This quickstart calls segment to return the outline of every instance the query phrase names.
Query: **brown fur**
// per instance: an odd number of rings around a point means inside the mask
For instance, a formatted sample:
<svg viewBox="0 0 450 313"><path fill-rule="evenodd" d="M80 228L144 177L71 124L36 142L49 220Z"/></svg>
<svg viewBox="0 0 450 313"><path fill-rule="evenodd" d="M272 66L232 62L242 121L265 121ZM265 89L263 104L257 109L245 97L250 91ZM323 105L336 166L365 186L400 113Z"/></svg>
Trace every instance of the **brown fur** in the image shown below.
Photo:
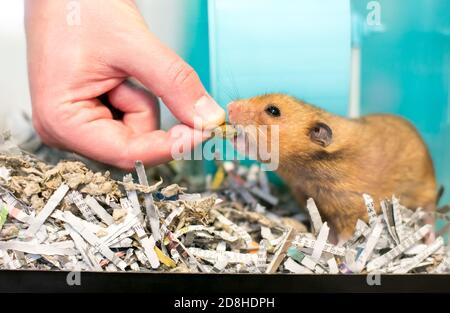
<svg viewBox="0 0 450 313"><path fill-rule="evenodd" d="M337 116L289 96L281 94L270 94L233 102L229 107L230 121L234 124L279 125L280 133L280 163L278 173L288 184L301 205L305 205L307 197L312 197L316 202L322 216L334 229L341 239L349 237L353 232L357 218L367 220L367 213L362 196L363 192L369 194L374 198L379 213L380 211L379 201L395 194L405 206L412 208L422 207L428 210L434 210L437 195L435 175L432 161L425 144L412 124L400 117L386 114L368 115L358 119L349 119ZM323 123L329 126L333 132L331 145L324 147L312 141L309 134L317 123ZM264 110L268 104L273 104L281 109L281 117L269 116Z"/></svg>

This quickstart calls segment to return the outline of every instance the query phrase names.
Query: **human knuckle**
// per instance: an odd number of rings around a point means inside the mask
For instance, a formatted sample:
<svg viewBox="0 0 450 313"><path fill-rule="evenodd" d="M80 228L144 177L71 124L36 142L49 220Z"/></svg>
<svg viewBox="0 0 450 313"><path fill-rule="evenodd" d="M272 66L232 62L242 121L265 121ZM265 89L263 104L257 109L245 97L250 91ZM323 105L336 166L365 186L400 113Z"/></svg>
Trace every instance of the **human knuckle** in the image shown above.
<svg viewBox="0 0 450 313"><path fill-rule="evenodd" d="M187 82L197 77L197 75L193 68L189 65L185 63L181 60L175 60L171 65L168 72L169 78L170 83L176 86L182 86Z"/></svg>

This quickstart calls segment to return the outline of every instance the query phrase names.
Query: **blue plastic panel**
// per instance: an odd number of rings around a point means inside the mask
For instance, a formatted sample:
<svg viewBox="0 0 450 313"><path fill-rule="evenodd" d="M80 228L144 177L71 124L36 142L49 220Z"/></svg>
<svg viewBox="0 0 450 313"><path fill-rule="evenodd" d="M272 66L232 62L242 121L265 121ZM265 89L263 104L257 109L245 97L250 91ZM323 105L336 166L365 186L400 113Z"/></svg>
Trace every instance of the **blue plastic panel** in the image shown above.
<svg viewBox="0 0 450 313"><path fill-rule="evenodd" d="M337 113L345 115L348 111L349 76L351 39L350 2L345 0L324 0L320 1L308 0L208 0L210 45L211 87L213 96L223 105L238 97L243 98L263 93L276 92L288 93Z"/></svg>
<svg viewBox="0 0 450 313"><path fill-rule="evenodd" d="M436 169L438 182L446 187L443 203L450 203L450 84L450 0L413 0L407 1L379 0L382 27L372 28L362 24L361 38L358 39L361 49L361 112L365 114L375 112L388 112L401 115L413 122L425 139L431 151ZM366 6L368 1L352 0L352 11L359 16L361 21L365 22L368 11Z"/></svg>

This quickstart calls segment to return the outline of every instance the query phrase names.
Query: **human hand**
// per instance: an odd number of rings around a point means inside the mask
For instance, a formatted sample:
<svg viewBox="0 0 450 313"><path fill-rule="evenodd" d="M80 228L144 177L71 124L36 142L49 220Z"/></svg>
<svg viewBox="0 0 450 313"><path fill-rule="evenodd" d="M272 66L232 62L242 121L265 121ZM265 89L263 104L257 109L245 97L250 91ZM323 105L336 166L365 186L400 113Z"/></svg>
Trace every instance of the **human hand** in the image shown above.
<svg viewBox="0 0 450 313"><path fill-rule="evenodd" d="M207 137L200 128L208 129L225 122L225 113L207 93L194 70L172 51L161 43L148 29L134 2L130 0L80 0L80 25L70 25L67 20L68 12L67 5L70 1L39 0L27 0L25 16L28 48L28 61L30 85L33 107L33 125L44 142L50 145L73 151L102 162L124 168L132 168L136 159L152 166L172 159L172 147L176 143L194 147ZM156 96L160 97L181 123L166 132L159 129L159 108ZM120 120L113 119L112 112L97 98L106 94L112 106L124 113ZM143 85L130 83L129 78L135 78ZM194 125L194 120L201 120L202 126Z"/></svg>

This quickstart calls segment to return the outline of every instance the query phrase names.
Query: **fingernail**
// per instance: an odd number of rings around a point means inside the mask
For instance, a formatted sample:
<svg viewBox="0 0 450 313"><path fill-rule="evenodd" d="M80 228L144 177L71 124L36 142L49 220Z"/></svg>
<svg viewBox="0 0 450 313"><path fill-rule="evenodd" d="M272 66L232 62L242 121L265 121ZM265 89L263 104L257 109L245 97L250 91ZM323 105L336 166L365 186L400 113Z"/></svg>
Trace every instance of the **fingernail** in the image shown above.
<svg viewBox="0 0 450 313"><path fill-rule="evenodd" d="M196 119L200 119L202 123L201 128L204 129L210 129L219 125L223 124L225 121L226 114L224 110L209 96L202 96L197 102L194 106L196 116L194 116L194 122Z"/></svg>

